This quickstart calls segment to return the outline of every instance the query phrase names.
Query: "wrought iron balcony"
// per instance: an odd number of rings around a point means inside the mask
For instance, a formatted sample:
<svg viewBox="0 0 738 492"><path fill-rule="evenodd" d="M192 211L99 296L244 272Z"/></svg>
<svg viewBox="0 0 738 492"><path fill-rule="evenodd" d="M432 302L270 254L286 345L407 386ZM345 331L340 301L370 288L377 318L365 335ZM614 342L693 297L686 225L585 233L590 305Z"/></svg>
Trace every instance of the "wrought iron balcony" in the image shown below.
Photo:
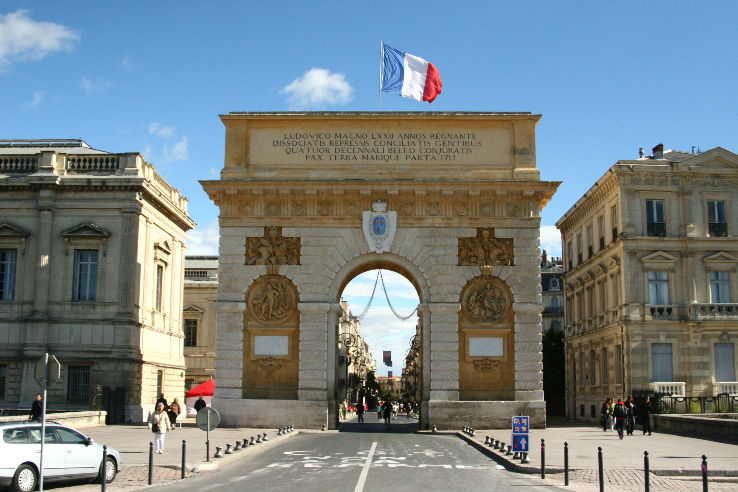
<svg viewBox="0 0 738 492"><path fill-rule="evenodd" d="M644 318L647 320L674 320L678 319L678 305L645 305L645 314Z"/></svg>

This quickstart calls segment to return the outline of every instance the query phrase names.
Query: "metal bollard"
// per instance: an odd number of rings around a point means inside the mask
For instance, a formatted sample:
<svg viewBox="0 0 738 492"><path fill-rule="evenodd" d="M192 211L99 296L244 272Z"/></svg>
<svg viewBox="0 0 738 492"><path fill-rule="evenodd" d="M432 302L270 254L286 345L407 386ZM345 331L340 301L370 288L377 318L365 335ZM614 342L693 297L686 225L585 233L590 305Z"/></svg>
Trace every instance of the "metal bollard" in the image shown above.
<svg viewBox="0 0 738 492"><path fill-rule="evenodd" d="M568 442L564 442L564 476L565 486L569 486L569 457Z"/></svg>
<svg viewBox="0 0 738 492"><path fill-rule="evenodd" d="M528 454L527 452L522 452L521 455L521 462L522 464L526 464L529 463Z"/></svg>
<svg viewBox="0 0 738 492"><path fill-rule="evenodd" d="M495 439L494 442L493 449L499 449L500 444L500 440Z"/></svg>
<svg viewBox="0 0 738 492"><path fill-rule="evenodd" d="M262 442L262 439L260 434L257 434L256 441L255 441L257 444Z"/></svg>
<svg viewBox="0 0 738 492"><path fill-rule="evenodd" d="M490 436L486 436L484 445L489 445L490 441Z"/></svg>
<svg viewBox="0 0 738 492"><path fill-rule="evenodd" d="M265 442L269 440L268 435L267 437L267 433L263 433L262 437L262 441Z"/></svg>
<svg viewBox="0 0 738 492"><path fill-rule="evenodd" d="M702 478L703 492L707 492L708 490L708 473L707 466L706 455L702 455L702 459L701 468Z"/></svg>
<svg viewBox="0 0 738 492"><path fill-rule="evenodd" d="M437 429L436 425L433 425L432 428L432 433L437 433Z"/></svg>
<svg viewBox="0 0 738 492"><path fill-rule="evenodd" d="M541 438L541 478L545 480L545 440Z"/></svg>
<svg viewBox="0 0 738 492"><path fill-rule="evenodd" d="M649 472L650 474L649 466L649 462L648 451L644 451L644 478L645 492L649 492L650 488L650 481Z"/></svg>
<svg viewBox="0 0 738 492"><path fill-rule="evenodd" d="M206 461L209 462L210 460L210 443L208 439L206 442Z"/></svg>
<svg viewBox="0 0 738 492"><path fill-rule="evenodd" d="M288 428L289 428L289 432L292 432L294 430L294 426L293 425L289 425Z"/></svg>
<svg viewBox="0 0 738 492"><path fill-rule="evenodd" d="M254 436L251 436L250 439L249 446L252 446L256 444L255 441L255 440Z"/></svg>
<svg viewBox="0 0 738 492"><path fill-rule="evenodd" d="M470 436L473 437L475 436L475 429L472 428L470 431Z"/></svg>
<svg viewBox="0 0 738 492"><path fill-rule="evenodd" d="M224 453L225 454L233 454L232 447L233 446L229 443L226 444L226 449Z"/></svg>
<svg viewBox="0 0 738 492"><path fill-rule="evenodd" d="M185 479L186 477L186 441L182 439L182 447L181 468L181 479Z"/></svg>
<svg viewBox="0 0 738 492"><path fill-rule="evenodd" d="M101 491L104 492L106 491L107 481L106 465L107 457L107 445L103 445L103 451L102 460L100 473L101 479Z"/></svg>
<svg viewBox="0 0 738 492"><path fill-rule="evenodd" d="M153 483L153 442L149 442L149 456L148 477L148 485L152 485Z"/></svg>
<svg viewBox="0 0 738 492"><path fill-rule="evenodd" d="M599 488L600 492L604 492L604 478L603 463L603 459L602 448L598 446L598 466L599 484Z"/></svg>
<svg viewBox="0 0 738 492"><path fill-rule="evenodd" d="M504 441L500 441L500 445L499 450L502 452L504 452L506 446Z"/></svg>
<svg viewBox="0 0 738 492"><path fill-rule="evenodd" d="M279 428L277 432L277 436L281 436L282 434L282 428Z"/></svg>
<svg viewBox="0 0 738 492"><path fill-rule="evenodd" d="M522 458L520 452L516 451L515 453L514 451L513 458L511 459L516 460Z"/></svg>
<svg viewBox="0 0 738 492"><path fill-rule="evenodd" d="M245 448L249 446L249 442L248 438L245 438L243 439L242 448Z"/></svg>
<svg viewBox="0 0 738 492"><path fill-rule="evenodd" d="M221 458L223 455L222 448L217 446L216 447L216 451L214 455L215 458Z"/></svg>
<svg viewBox="0 0 738 492"><path fill-rule="evenodd" d="M241 450L241 442L238 440L237 439L233 448L233 451L237 451Z"/></svg>
<svg viewBox="0 0 738 492"><path fill-rule="evenodd" d="M512 445L507 445L507 450L505 454L508 456L514 455L513 454L512 449Z"/></svg>

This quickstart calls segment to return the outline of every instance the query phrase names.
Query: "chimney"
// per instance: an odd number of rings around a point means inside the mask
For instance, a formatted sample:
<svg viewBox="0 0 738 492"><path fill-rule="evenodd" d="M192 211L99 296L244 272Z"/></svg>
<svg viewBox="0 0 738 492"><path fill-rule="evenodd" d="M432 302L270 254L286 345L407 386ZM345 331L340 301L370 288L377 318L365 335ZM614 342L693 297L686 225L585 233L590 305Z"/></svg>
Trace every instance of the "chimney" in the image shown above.
<svg viewBox="0 0 738 492"><path fill-rule="evenodd" d="M652 154L653 159L663 159L663 145L664 144L660 143L652 149L652 150L653 156Z"/></svg>
<svg viewBox="0 0 738 492"><path fill-rule="evenodd" d="M644 151L643 147L640 147L638 151L639 155L639 158L643 158L644 156Z"/></svg>

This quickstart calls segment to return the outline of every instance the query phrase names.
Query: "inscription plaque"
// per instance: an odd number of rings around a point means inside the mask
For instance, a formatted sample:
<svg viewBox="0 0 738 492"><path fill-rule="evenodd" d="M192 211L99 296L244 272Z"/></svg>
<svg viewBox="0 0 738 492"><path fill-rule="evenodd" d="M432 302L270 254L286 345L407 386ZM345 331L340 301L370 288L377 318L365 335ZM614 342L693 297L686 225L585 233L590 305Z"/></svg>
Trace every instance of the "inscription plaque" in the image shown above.
<svg viewBox="0 0 738 492"><path fill-rule="evenodd" d="M289 336L254 336L254 355L261 356L285 356L289 355Z"/></svg>
<svg viewBox="0 0 738 492"><path fill-rule="evenodd" d="M468 337L468 355L472 357L500 357L504 356L504 339L501 337Z"/></svg>

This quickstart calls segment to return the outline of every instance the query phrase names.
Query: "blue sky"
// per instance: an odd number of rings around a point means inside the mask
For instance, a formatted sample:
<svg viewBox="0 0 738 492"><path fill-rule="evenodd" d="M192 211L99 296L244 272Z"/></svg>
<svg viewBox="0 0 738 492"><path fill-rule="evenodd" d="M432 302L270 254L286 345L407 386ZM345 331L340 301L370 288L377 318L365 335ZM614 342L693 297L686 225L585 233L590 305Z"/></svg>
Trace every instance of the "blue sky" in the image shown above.
<svg viewBox="0 0 738 492"><path fill-rule="evenodd" d="M552 225L617 159L634 158L640 146L648 151L661 141L667 149L724 147L738 152L738 1L677 2L457 1L390 2L318 1L123 2L3 0L0 4L0 138L82 138L95 148L116 152L139 151L190 199L190 214L199 226L190 236L189 254L217 253L217 212L197 181L216 178L222 166L224 133L217 114L233 111L332 110L377 110L379 40L435 63L444 83L443 93L431 105L387 94L382 98L383 111L527 111L544 115L537 129L537 156L543 179L564 181L543 215L542 245L557 256L561 249Z"/></svg>

